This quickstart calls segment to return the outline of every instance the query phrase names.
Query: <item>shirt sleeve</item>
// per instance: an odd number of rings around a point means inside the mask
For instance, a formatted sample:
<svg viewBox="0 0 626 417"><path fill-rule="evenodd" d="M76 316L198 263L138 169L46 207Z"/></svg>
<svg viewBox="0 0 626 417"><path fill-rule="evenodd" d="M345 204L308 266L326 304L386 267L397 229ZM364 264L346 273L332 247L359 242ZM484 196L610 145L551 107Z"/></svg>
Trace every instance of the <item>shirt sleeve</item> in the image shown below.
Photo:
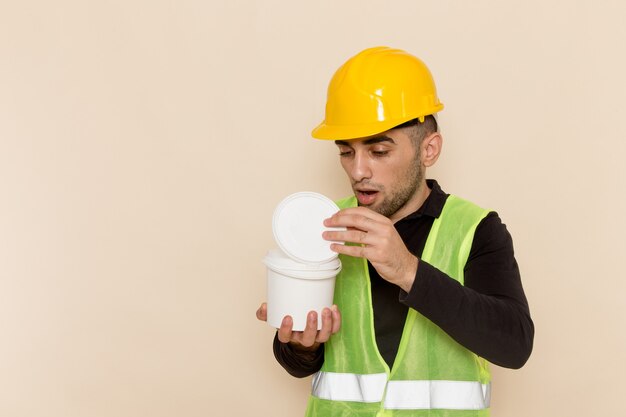
<svg viewBox="0 0 626 417"><path fill-rule="evenodd" d="M324 351L323 344L314 352L295 351L288 343L283 343L279 341L276 334L273 343L273 349L274 355L279 364L291 375L295 377L301 378L309 376L315 373L321 369L324 359Z"/></svg>
<svg viewBox="0 0 626 417"><path fill-rule="evenodd" d="M477 227L469 257L464 270L464 286L455 280L426 262L420 260L414 283L409 292L400 291L400 302L418 311L437 325L459 343L476 354L499 366L516 369L522 367L529 357L532 350L534 334L534 327L523 288L510 234L496 212L491 212Z"/></svg>

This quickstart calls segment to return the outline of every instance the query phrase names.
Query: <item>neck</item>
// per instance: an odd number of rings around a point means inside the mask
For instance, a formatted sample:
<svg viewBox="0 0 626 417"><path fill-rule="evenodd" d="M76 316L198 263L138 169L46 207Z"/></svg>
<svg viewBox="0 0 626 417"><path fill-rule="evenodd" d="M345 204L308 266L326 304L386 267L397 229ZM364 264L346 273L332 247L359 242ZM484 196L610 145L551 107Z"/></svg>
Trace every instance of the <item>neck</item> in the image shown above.
<svg viewBox="0 0 626 417"><path fill-rule="evenodd" d="M420 208L428 197L431 191L427 184L425 178L420 183L412 197L407 201L408 202L392 215L389 217L392 222L395 223L403 218L416 211Z"/></svg>

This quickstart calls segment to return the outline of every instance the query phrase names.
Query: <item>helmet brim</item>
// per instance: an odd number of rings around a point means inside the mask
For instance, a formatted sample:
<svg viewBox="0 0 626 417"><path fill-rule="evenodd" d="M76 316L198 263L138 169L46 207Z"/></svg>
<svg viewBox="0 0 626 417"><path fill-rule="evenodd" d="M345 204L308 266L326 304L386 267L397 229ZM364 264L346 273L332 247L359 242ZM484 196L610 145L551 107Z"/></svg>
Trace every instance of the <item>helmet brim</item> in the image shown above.
<svg viewBox="0 0 626 417"><path fill-rule="evenodd" d="M325 120L317 126L311 133L313 138L323 140L346 140L357 139L371 136L385 132L411 120L433 114L435 114L443 109L443 104L440 104L431 110L434 110L425 115L415 116L411 116L404 118L382 121L378 121L374 123L368 124L344 126L340 125L333 125L327 124Z"/></svg>

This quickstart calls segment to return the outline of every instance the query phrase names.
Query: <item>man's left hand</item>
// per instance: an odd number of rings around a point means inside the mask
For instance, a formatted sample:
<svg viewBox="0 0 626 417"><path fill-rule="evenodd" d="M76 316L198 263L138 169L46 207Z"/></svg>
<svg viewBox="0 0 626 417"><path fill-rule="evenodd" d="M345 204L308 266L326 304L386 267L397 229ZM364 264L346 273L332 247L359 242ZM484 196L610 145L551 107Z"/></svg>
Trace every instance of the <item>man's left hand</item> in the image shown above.
<svg viewBox="0 0 626 417"><path fill-rule="evenodd" d="M413 284L418 264L418 258L409 252L390 219L365 207L357 207L341 210L323 222L326 227L346 227L347 231L325 231L322 236L326 240L336 242L347 242L356 244L355 246L332 243L330 248L335 252L349 256L366 258L374 267L381 277L408 292Z"/></svg>

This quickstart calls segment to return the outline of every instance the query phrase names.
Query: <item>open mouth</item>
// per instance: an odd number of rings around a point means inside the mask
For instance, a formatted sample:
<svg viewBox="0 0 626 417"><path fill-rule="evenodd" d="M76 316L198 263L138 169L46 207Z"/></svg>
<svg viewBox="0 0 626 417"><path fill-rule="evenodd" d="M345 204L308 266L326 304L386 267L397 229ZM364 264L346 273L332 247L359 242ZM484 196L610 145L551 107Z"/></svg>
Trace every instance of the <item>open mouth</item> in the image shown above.
<svg viewBox="0 0 626 417"><path fill-rule="evenodd" d="M370 190L355 190L355 193L360 205L369 205L373 203L377 197L378 191Z"/></svg>

